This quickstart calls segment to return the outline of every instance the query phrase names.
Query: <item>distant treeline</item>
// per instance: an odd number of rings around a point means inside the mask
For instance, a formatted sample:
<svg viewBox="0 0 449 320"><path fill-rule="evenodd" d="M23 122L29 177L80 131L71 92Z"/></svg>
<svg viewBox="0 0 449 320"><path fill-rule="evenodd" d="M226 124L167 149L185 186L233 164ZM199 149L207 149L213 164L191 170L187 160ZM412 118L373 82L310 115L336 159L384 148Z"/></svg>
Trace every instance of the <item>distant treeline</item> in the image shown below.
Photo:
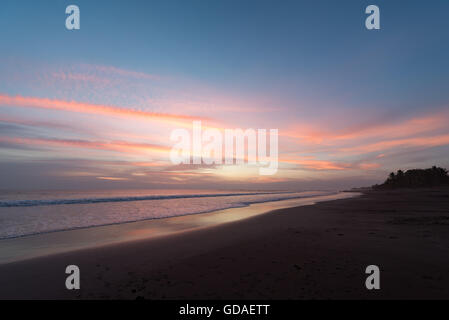
<svg viewBox="0 0 449 320"><path fill-rule="evenodd" d="M389 176L387 180L382 184L373 186L374 189L385 189L408 188L430 187L443 186L449 186L449 179L448 172L446 169L434 166L432 168L426 169L416 169L408 170L404 173L402 170L398 170L396 174L392 172Z"/></svg>

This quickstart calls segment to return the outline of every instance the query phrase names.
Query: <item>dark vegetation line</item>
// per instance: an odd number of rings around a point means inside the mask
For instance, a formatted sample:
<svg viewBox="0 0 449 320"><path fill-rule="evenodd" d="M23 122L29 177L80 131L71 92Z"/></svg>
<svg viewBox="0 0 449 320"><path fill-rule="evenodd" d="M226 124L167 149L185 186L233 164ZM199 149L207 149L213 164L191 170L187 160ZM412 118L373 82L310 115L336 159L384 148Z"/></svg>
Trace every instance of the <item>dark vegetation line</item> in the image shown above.
<svg viewBox="0 0 449 320"><path fill-rule="evenodd" d="M387 189L408 188L435 187L442 186L449 186L449 181L448 170L444 168L433 166L432 168L426 169L416 169L408 170L405 172L399 169L396 174L392 172L384 183L380 185L374 185L372 189L383 190Z"/></svg>

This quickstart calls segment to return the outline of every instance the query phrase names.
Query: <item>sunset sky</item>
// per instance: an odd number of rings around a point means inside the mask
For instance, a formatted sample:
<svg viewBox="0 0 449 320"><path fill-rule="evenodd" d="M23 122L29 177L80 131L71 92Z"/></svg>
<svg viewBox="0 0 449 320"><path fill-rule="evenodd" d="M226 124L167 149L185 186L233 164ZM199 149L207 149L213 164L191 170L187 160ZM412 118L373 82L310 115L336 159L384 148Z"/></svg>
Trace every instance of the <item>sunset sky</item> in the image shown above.
<svg viewBox="0 0 449 320"><path fill-rule="evenodd" d="M364 186L382 182L390 171L435 165L449 167L449 6L448 0L414 1L393 0L295 1L232 0L228 1L13 1L5 0L0 5L0 189L109 188L207 188L328 189ZM191 128L193 120L201 120L203 125L218 128L252 128L279 129L279 170L275 176L259 176L255 167L243 166L172 165L169 159L170 133L175 128ZM381 12L381 30L369 31L365 28L365 7L371 4L379 5ZM81 13L81 30L68 31L65 27L65 7L71 4L79 5Z"/></svg>

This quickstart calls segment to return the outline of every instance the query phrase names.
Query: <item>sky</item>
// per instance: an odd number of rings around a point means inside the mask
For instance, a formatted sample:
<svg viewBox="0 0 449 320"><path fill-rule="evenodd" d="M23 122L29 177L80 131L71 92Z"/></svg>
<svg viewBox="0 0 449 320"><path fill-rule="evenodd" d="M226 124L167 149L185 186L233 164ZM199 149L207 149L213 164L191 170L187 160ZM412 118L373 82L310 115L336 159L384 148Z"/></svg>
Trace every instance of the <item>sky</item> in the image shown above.
<svg viewBox="0 0 449 320"><path fill-rule="evenodd" d="M3 0L0 10L0 190L40 189L156 188L291 189L299 190L348 188L381 183L391 171L437 166L449 167L449 3L445 0L419 1L388 0L302 1L227 0L149 1L50 1L16 1ZM195 119L205 126L221 129L230 128L279 129L279 170L272 176L260 176L257 168L247 165L174 165L168 156L173 145L169 135L177 128L190 129ZM73 3L80 8L80 30L67 30L65 8ZM380 30L367 30L365 8L373 3L380 8Z"/></svg>

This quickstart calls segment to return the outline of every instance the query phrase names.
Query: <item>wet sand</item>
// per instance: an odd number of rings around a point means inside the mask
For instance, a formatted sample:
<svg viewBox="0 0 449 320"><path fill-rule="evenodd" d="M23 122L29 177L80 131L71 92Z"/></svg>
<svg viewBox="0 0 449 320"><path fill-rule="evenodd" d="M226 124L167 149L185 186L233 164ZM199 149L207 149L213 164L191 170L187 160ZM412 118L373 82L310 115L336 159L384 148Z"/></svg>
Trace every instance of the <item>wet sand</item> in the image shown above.
<svg viewBox="0 0 449 320"><path fill-rule="evenodd" d="M449 299L449 189L428 189L421 190L369 192L358 198L330 201L308 206L277 210L250 218L154 238L137 240L69 252L0 265L0 298L73 299L109 299L113 298L136 299L276 299ZM81 272L81 290L65 290L65 267L70 264L79 265ZM379 266L381 271L381 290L368 291L365 287L365 267L373 264Z"/></svg>

